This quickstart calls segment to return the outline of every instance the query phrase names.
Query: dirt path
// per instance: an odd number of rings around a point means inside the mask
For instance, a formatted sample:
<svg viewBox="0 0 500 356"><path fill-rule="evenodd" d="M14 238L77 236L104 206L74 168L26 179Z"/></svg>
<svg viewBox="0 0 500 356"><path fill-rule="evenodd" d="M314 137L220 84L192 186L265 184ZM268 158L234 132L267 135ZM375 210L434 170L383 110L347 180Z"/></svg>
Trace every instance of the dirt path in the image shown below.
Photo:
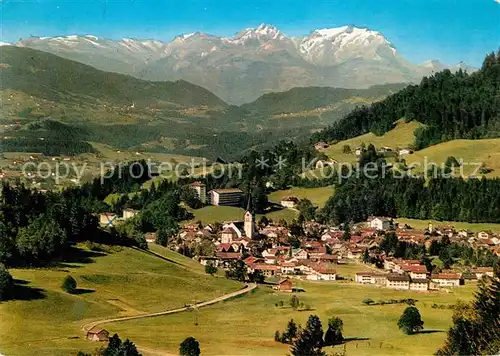
<svg viewBox="0 0 500 356"><path fill-rule="evenodd" d="M258 286L255 284L247 284L243 289L223 295L219 297L193 305L175 309L160 312L137 315L131 316L111 318L94 321L81 326L84 333L96 326L108 323L148 318L167 315L187 311L193 308L199 308L218 303L249 292ZM159 355L172 356L173 354L164 351L147 348L136 345L139 351L152 355Z"/></svg>

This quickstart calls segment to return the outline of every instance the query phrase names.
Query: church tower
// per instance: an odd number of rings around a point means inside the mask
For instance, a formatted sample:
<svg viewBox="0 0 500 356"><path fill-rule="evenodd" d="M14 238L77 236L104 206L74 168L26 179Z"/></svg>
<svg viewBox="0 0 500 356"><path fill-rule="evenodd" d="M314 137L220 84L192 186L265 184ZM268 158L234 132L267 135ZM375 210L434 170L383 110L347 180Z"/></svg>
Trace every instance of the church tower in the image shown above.
<svg viewBox="0 0 500 356"><path fill-rule="evenodd" d="M246 237L250 238L251 240L254 236L255 232L255 223L254 219L252 201L251 194L248 195L248 200L247 207L244 218L244 229Z"/></svg>

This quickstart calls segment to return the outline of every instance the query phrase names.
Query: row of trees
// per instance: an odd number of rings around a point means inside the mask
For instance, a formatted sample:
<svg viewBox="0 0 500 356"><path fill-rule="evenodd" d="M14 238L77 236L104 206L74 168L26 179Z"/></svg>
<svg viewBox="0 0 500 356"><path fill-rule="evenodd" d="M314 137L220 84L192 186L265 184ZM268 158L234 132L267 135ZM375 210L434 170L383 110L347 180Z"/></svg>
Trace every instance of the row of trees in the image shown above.
<svg viewBox="0 0 500 356"><path fill-rule="evenodd" d="M275 341L291 344L291 355L296 356L321 356L326 354L322 351L322 347L340 344L345 340L342 334L343 328L343 321L337 317L333 317L328 320L328 330L324 332L320 318L315 315L310 315L305 327L296 324L292 318L288 323L286 329L281 333L276 330L275 337Z"/></svg>
<svg viewBox="0 0 500 356"><path fill-rule="evenodd" d="M362 175L358 177L352 177L336 189L335 195L330 198L322 212L322 218L325 222L339 224L339 223L364 221L370 216L404 217L408 218L474 222L487 222L496 223L500 222L500 179L464 180L457 178L438 178L427 180L423 178L401 177L395 177L393 173L387 172L385 176L380 176L373 179Z"/></svg>

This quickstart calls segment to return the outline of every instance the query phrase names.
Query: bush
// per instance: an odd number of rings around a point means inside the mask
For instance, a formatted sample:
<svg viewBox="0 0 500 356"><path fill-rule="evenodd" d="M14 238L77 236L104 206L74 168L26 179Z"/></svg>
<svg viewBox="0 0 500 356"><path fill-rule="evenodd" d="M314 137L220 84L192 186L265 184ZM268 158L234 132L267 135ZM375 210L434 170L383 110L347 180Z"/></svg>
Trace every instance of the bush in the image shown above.
<svg viewBox="0 0 500 356"><path fill-rule="evenodd" d="M5 269L3 265L0 264L0 301L8 299L11 293L13 286L13 279L9 272Z"/></svg>
<svg viewBox="0 0 500 356"><path fill-rule="evenodd" d="M68 293L73 294L74 294L77 288L77 283L75 279L71 276L69 275L67 276L66 276L62 283L61 288Z"/></svg>
<svg viewBox="0 0 500 356"><path fill-rule="evenodd" d="M363 301L364 304L369 305L373 304L375 302L370 298L365 298Z"/></svg>

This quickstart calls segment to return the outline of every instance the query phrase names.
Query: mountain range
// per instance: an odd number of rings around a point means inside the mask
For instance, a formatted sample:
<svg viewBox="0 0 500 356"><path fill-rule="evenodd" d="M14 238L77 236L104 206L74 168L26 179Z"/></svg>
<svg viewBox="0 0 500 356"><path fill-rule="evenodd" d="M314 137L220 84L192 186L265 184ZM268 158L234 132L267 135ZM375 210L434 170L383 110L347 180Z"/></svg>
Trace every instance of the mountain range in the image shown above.
<svg viewBox="0 0 500 356"><path fill-rule="evenodd" d="M326 86L349 88L366 88L377 84L419 82L422 77L447 68L453 71L460 69L474 71L472 67L462 63L451 67L436 61L430 61L419 65L411 63L402 56L395 47L382 33L370 29L351 26L314 30L306 37L289 37L274 26L262 24L256 28L244 29L232 37L221 37L200 32L181 35L167 43L155 40L123 39L116 41L89 35L80 36L34 37L21 40L13 45L46 51L68 59L72 59L105 71L127 74L141 79L158 81L182 79L206 88L230 104L239 104L253 101L263 94L291 89L295 87Z"/></svg>
<svg viewBox="0 0 500 356"><path fill-rule="evenodd" d="M240 106L229 105L205 88L182 80L172 81L146 81L127 75L99 70L91 66L42 51L24 47L5 46L0 49L0 123L10 125L21 125L5 135L25 140L32 137L29 145L24 141L2 141L2 150L36 152L49 148L48 131L53 139L57 138L57 143L51 142L50 152L59 147L63 147L66 154L78 151L65 149L73 146L76 140L104 143L117 148L127 148L201 156L234 155L251 147L255 148L270 145L282 138L307 138L310 133L335 122L359 105L368 104L382 99L406 86L405 84L388 84L375 86L365 89L353 89L322 87L301 87L282 92L265 94L254 101ZM90 149L82 143L82 149L86 152Z"/></svg>

